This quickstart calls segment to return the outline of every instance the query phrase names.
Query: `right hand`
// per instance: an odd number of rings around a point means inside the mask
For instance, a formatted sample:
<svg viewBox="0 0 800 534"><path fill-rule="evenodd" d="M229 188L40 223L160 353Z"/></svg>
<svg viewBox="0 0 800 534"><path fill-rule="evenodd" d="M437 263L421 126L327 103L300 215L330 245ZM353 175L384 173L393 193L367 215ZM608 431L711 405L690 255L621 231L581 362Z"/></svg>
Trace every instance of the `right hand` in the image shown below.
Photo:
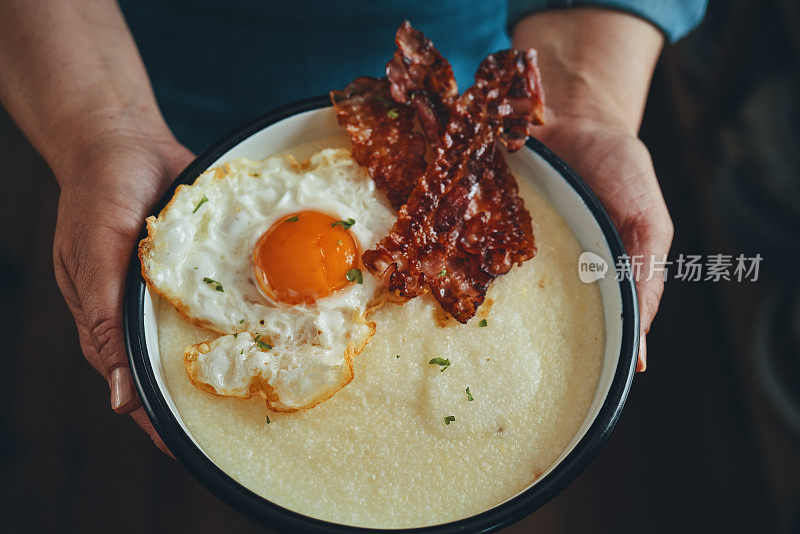
<svg viewBox="0 0 800 534"><path fill-rule="evenodd" d="M54 263L57 282L76 322L81 346L86 359L109 384L112 409L121 414L129 414L163 452L170 454L154 430L142 408L131 377L123 339L122 325L124 288L130 259L145 219L173 180L193 158L192 153L176 141L165 126L156 133L116 129L103 136L95 136L96 141L51 163L61 187L54 244Z"/></svg>

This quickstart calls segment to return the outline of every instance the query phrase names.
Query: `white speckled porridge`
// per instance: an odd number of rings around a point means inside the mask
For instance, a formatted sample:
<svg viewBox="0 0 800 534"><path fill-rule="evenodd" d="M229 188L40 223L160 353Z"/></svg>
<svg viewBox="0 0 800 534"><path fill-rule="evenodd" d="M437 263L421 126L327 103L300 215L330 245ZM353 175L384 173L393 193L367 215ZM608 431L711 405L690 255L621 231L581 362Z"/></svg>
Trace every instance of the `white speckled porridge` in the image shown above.
<svg viewBox="0 0 800 534"><path fill-rule="evenodd" d="M180 414L204 452L221 468L249 489L284 507L315 518L352 525L383 528L417 527L455 520L477 514L516 495L543 474L572 441L594 398L602 363L605 342L603 310L598 286L579 282L576 265L581 248L563 220L527 180L519 179L521 194L532 215L538 252L535 258L494 281L480 313L465 326L451 321L444 327L439 326L436 302L427 295L401 306L389 304L372 314L378 331L363 353L354 359L355 379L329 400L308 411L286 414L268 412L263 401L216 397L192 386L187 378L182 359L185 346L216 336L194 327L165 302L158 307L159 348L169 388ZM428 361L439 356L452 362L444 372ZM447 415L456 417L448 426L444 420ZM474 400L469 402L465 390L468 386ZM298 160L308 154L298 150ZM488 326L478 326L484 316Z"/></svg>

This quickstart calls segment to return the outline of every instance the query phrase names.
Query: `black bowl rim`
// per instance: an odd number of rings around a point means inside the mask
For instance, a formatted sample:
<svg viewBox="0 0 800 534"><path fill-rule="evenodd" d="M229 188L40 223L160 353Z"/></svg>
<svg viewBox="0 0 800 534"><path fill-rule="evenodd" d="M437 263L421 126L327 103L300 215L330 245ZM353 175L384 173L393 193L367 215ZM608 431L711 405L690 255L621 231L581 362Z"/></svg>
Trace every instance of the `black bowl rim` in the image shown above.
<svg viewBox="0 0 800 534"><path fill-rule="evenodd" d="M128 274L124 307L125 342L132 375L143 406L156 431L177 460L197 479L218 497L233 507L269 527L288 532L322 532L332 534L360 534L372 532L388 532L453 534L467 532L493 532L525 517L548 502L578 476L605 445L620 415L629 391L634 373L638 348L639 315L634 282L625 276L619 282L622 305L623 332L620 356L608 394L597 416L586 433L573 449L545 478L512 499L474 516L443 524L409 529L374 529L337 524L309 517L282 507L257 495L233 479L207 458L183 430L171 411L157 384L146 347L144 317L145 282L141 274L141 264L134 249ZM176 179L154 211L154 216L168 203L178 185L191 182L227 151L259 131L290 116L328 106L328 96L318 96L279 107L237 128L217 142L195 159ZM615 262L628 260L622 242L610 218L593 192L571 168L540 142L531 138L526 145L546 160L582 198L601 228ZM140 238L146 237L144 229Z"/></svg>

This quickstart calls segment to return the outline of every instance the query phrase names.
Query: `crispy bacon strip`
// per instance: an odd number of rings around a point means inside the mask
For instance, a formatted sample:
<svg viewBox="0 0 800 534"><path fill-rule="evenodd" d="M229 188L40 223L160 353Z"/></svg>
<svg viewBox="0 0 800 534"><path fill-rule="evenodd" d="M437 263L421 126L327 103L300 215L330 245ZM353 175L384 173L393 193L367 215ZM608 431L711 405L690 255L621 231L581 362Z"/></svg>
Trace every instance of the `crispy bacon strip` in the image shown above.
<svg viewBox="0 0 800 534"><path fill-rule="evenodd" d="M385 192L392 206L398 210L407 200L426 168L426 147L437 143L447 124L458 91L451 67L425 35L415 29L407 21L397 30L396 39L398 49L386 67L387 79L358 78L341 91L331 91L330 96L336 110L338 123L345 127L352 141L354 159L366 168L378 187ZM413 126L415 110L428 140L427 144Z"/></svg>
<svg viewBox="0 0 800 534"><path fill-rule="evenodd" d="M342 91L330 91L330 96L337 113L337 119L340 125L344 126L351 139L354 159L366 168L379 189L385 192L392 206L397 210L406 202L411 192L417 184L426 167L425 157L427 144L422 134L414 131L413 124L415 114L413 107L391 100L387 78L376 79L362 76L353 81Z"/></svg>
<svg viewBox="0 0 800 534"><path fill-rule="evenodd" d="M403 207L390 234L362 256L365 266L401 298L413 298L430 289L443 308L460 322L466 323L483 301L490 281L535 254L530 215L518 195L518 187L495 141L498 137L511 149L520 148L532 126L531 122L542 123L543 98L534 52L507 50L489 56L481 64L476 74L476 83L457 100L450 114L450 120L436 147L435 156L408 201Z"/></svg>
<svg viewBox="0 0 800 534"><path fill-rule="evenodd" d="M484 95L490 95L494 91L499 91L501 95L487 99L486 103L489 122L497 131L501 140L511 153L518 150L532 133L533 125L544 124L544 94L537 62L537 53L533 48L526 51L516 50L506 50L487 56L479 66L475 76L475 86Z"/></svg>
<svg viewBox="0 0 800 534"><path fill-rule="evenodd" d="M413 28L407 20L397 29L395 41L398 48L393 57L386 65L386 74L391 84L391 95L395 101L413 106L416 110L423 129L430 144L436 144L448 123L455 100L458 96L458 90L451 66L423 33Z"/></svg>

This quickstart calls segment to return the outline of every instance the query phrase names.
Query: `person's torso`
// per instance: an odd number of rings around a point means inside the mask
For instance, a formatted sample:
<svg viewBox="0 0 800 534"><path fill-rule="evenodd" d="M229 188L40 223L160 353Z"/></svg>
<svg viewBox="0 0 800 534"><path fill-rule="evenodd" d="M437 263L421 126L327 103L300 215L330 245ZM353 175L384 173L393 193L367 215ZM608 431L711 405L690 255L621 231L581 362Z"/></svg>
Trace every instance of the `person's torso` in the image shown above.
<svg viewBox="0 0 800 534"><path fill-rule="evenodd" d="M265 0L122 0L121 5L150 75L162 111L177 137L195 151L199 151L237 125L276 106L343 87L355 77L365 75L380 76L395 49L394 32L405 18L428 36L451 63L462 90L470 85L475 68L486 54L509 46L505 28L507 11L506 0L392 0L376 2L336 1L282 2Z"/></svg>

